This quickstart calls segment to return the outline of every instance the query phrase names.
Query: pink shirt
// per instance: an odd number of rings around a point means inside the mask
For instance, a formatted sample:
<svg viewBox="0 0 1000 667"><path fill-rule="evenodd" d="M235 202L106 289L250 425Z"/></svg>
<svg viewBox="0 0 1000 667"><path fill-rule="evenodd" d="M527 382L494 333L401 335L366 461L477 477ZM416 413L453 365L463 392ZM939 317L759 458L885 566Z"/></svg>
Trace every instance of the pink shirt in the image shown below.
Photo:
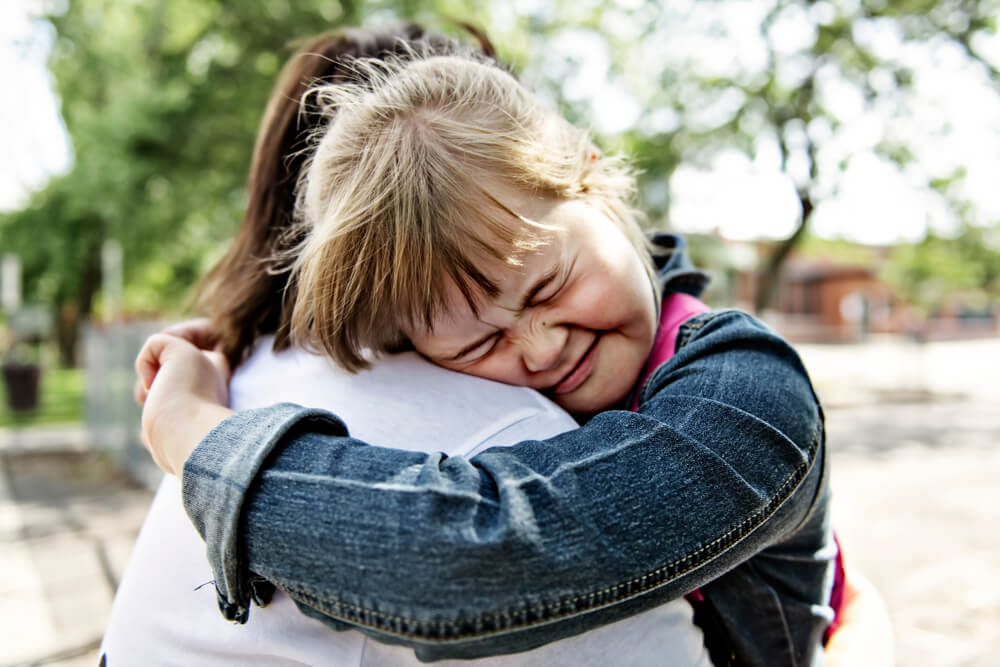
<svg viewBox="0 0 1000 667"><path fill-rule="evenodd" d="M638 409L638 390L655 370L673 356L680 326L689 319L699 314L710 311L709 307L698 299L685 293L673 293L668 296L663 303L660 319L660 323L652 351L636 386L637 390L630 409L634 411Z"/></svg>

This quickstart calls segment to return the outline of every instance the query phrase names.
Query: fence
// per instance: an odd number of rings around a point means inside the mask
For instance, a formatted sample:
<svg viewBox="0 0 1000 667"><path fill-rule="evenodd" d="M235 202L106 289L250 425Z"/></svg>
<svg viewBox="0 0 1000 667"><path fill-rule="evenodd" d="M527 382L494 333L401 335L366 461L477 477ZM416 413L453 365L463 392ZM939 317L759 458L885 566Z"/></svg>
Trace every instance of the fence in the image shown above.
<svg viewBox="0 0 1000 667"><path fill-rule="evenodd" d="M126 324L104 325L88 325L83 332L84 363L86 374L86 393L85 417L90 442L97 448L115 458L132 477L149 488L156 488L162 475L141 443L140 428L140 410L133 400L133 388L135 380L134 360L145 339L165 326L163 322L135 322Z"/></svg>

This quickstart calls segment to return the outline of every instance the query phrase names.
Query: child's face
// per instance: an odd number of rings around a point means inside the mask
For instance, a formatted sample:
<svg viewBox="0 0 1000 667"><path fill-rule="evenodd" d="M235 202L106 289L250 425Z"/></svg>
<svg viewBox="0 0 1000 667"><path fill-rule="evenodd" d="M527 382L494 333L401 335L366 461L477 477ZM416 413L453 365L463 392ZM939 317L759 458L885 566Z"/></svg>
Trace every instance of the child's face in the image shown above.
<svg viewBox="0 0 1000 667"><path fill-rule="evenodd" d="M455 285L451 286L447 308L432 323L432 329L407 332L416 349L440 366L509 384L527 386L544 392L564 409L577 414L592 413L612 406L624 399L637 379L652 348L657 325L655 294L641 258L617 226L595 207L581 200L557 201L515 196L511 210L554 229L538 231L547 244L520 257L523 266L515 267L497 261L484 272L500 289L498 296L481 300L478 318Z"/></svg>

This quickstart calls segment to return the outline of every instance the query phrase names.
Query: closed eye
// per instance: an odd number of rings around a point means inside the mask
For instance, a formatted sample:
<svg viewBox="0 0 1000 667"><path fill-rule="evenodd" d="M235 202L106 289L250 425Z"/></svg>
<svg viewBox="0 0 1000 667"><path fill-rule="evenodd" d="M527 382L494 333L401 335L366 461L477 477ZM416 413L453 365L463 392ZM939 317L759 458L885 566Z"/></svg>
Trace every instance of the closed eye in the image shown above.
<svg viewBox="0 0 1000 667"><path fill-rule="evenodd" d="M565 283L565 280L559 284L554 286L551 284L541 294L537 294L528 305L529 307L533 307L545 304L557 296L562 289Z"/></svg>
<svg viewBox="0 0 1000 667"><path fill-rule="evenodd" d="M565 287L569 280L576 262L575 258L562 274L561 279L556 280L558 273L553 274L552 279L547 281L532 297L530 301L527 305L531 307L542 305L554 299Z"/></svg>
<svg viewBox="0 0 1000 667"><path fill-rule="evenodd" d="M468 363L479 360L487 355L493 348L499 340L502 335L500 331L496 331L484 338L467 347L453 357L445 361L456 363Z"/></svg>

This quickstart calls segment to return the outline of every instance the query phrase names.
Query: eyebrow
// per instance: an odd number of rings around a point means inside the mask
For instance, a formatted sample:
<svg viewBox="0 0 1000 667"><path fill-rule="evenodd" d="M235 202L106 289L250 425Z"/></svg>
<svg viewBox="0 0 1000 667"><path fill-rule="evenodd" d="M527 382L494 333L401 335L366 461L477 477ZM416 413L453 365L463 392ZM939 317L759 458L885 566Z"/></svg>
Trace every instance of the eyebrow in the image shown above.
<svg viewBox="0 0 1000 667"><path fill-rule="evenodd" d="M561 266L558 264L539 279L527 292L521 302L520 307L522 311L528 308L539 293L555 280L559 276Z"/></svg>
<svg viewBox="0 0 1000 667"><path fill-rule="evenodd" d="M519 307L522 311L529 307L532 301L536 298L538 294L554 281L560 274L561 267L558 264L540 278L528 291L523 298ZM492 331L477 339L469 344L453 355L443 358L446 361L455 361L460 359L480 346L498 333L497 331Z"/></svg>

